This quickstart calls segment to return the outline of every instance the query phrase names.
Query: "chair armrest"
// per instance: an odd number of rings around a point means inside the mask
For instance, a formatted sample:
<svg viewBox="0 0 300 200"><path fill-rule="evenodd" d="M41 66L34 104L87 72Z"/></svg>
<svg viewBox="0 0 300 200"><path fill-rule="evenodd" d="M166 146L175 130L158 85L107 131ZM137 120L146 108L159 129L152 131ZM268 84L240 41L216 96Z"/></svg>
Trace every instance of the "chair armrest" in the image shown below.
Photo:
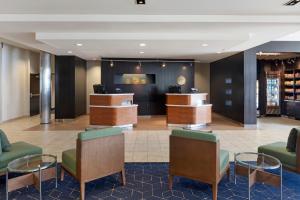
<svg viewBox="0 0 300 200"><path fill-rule="evenodd" d="M298 135L297 139L296 154L296 170L299 174L300 172L300 135Z"/></svg>

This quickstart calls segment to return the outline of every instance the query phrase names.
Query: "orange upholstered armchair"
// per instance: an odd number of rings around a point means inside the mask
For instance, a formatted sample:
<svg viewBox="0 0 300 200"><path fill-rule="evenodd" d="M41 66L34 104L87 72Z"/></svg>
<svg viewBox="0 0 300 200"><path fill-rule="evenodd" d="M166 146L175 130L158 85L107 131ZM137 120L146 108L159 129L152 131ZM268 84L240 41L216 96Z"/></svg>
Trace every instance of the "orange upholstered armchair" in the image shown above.
<svg viewBox="0 0 300 200"><path fill-rule="evenodd" d="M74 177L80 182L80 199L83 200L85 199L85 183L94 180L117 173L121 173L122 181L123 185L125 185L124 155L124 135L120 128L110 128L106 129L94 130L84 132L78 134L77 144L76 149L67 150L62 153L62 168L61 179L63 180L65 170L69 173Z"/></svg>
<svg viewBox="0 0 300 200"><path fill-rule="evenodd" d="M173 130L170 139L170 153L169 176L169 188L172 189L173 181L173 176L179 176L188 178L206 183L212 185L213 196L213 200L217 199L218 184L227 171L228 178L230 174L229 161L229 152L225 150L220 150L219 140L217 136L211 133L207 133L195 131L181 130Z"/></svg>

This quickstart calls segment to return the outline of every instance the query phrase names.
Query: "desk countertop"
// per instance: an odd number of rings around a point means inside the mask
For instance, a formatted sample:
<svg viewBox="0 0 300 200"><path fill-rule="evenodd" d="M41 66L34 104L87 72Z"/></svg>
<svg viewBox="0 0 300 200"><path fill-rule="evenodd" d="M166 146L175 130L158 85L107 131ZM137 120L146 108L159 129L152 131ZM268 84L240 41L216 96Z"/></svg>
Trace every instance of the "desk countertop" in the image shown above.
<svg viewBox="0 0 300 200"><path fill-rule="evenodd" d="M208 95L208 93L166 93L166 95L182 95L180 96L185 95Z"/></svg>
<svg viewBox="0 0 300 200"><path fill-rule="evenodd" d="M119 108L134 107L138 107L138 105L137 104L134 104L130 105L117 105L113 106L115 105L110 106L106 106L96 105L90 105L90 107L94 107L98 108L96 107L101 108Z"/></svg>
<svg viewBox="0 0 300 200"><path fill-rule="evenodd" d="M194 105L176 105L166 104L166 106L175 107L210 107L213 105L211 104Z"/></svg>
<svg viewBox="0 0 300 200"><path fill-rule="evenodd" d="M121 93L107 94L97 94L93 93L89 95L94 96L114 96L129 95L134 95L134 93Z"/></svg>

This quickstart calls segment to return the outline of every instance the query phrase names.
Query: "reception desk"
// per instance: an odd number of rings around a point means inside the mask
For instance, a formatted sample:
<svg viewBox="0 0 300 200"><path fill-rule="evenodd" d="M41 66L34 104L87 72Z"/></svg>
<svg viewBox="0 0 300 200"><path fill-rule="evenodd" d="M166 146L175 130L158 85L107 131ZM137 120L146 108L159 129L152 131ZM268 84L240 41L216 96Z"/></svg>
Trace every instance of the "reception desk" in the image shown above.
<svg viewBox="0 0 300 200"><path fill-rule="evenodd" d="M90 94L90 125L97 126L101 126L105 127L110 126L131 127L135 124L137 124L137 109L138 105L132 104L133 100L133 95L135 94L130 93L122 94Z"/></svg>
<svg viewBox="0 0 300 200"><path fill-rule="evenodd" d="M167 98L167 122L168 126L177 126L190 128L195 127L206 125L212 122L212 118L211 114L212 110L212 104L206 104L207 97L207 93L184 94L168 93L166 94Z"/></svg>

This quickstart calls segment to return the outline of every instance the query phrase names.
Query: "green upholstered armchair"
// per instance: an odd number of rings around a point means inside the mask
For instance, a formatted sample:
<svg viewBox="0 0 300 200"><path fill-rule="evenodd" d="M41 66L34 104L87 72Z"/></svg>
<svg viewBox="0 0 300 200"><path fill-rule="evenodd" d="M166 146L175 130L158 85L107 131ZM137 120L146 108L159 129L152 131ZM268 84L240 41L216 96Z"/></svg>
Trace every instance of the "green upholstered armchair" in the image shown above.
<svg viewBox="0 0 300 200"><path fill-rule="evenodd" d="M24 142L20 142L12 143L10 144L6 136L2 130L0 130L0 175L6 174L6 170L8 163L18 158L20 158L24 156L36 154L42 154L42 148ZM4 147L4 145L6 146L8 147Z"/></svg>
<svg viewBox="0 0 300 200"><path fill-rule="evenodd" d="M124 135L120 128L109 128L105 129L101 129L83 132L78 134L76 149L72 149L62 152L62 169L61 178L63 181L64 175L65 170L74 177L80 182L80 199L83 200L85 199L85 183L94 180L117 173L121 173L122 182L125 186L125 177L124 162L125 152Z"/></svg>
<svg viewBox="0 0 300 200"><path fill-rule="evenodd" d="M213 200L217 199L218 184L227 171L228 178L230 174L229 159L229 152L225 150L220 150L220 146L218 137L211 133L206 133L197 131L177 130L173 130L170 136L170 154L169 177L169 188L172 189L173 179L174 176L180 176L188 178L207 183L212 185L213 195Z"/></svg>
<svg viewBox="0 0 300 200"><path fill-rule="evenodd" d="M291 152L287 151L287 142L277 142L265 145L259 146L258 148L258 152L273 156L279 159L281 162L284 168L288 169L289 170L294 171L298 173L300 173L300 138L298 135L297 141L297 145L296 143L297 149L296 147L296 152Z"/></svg>

